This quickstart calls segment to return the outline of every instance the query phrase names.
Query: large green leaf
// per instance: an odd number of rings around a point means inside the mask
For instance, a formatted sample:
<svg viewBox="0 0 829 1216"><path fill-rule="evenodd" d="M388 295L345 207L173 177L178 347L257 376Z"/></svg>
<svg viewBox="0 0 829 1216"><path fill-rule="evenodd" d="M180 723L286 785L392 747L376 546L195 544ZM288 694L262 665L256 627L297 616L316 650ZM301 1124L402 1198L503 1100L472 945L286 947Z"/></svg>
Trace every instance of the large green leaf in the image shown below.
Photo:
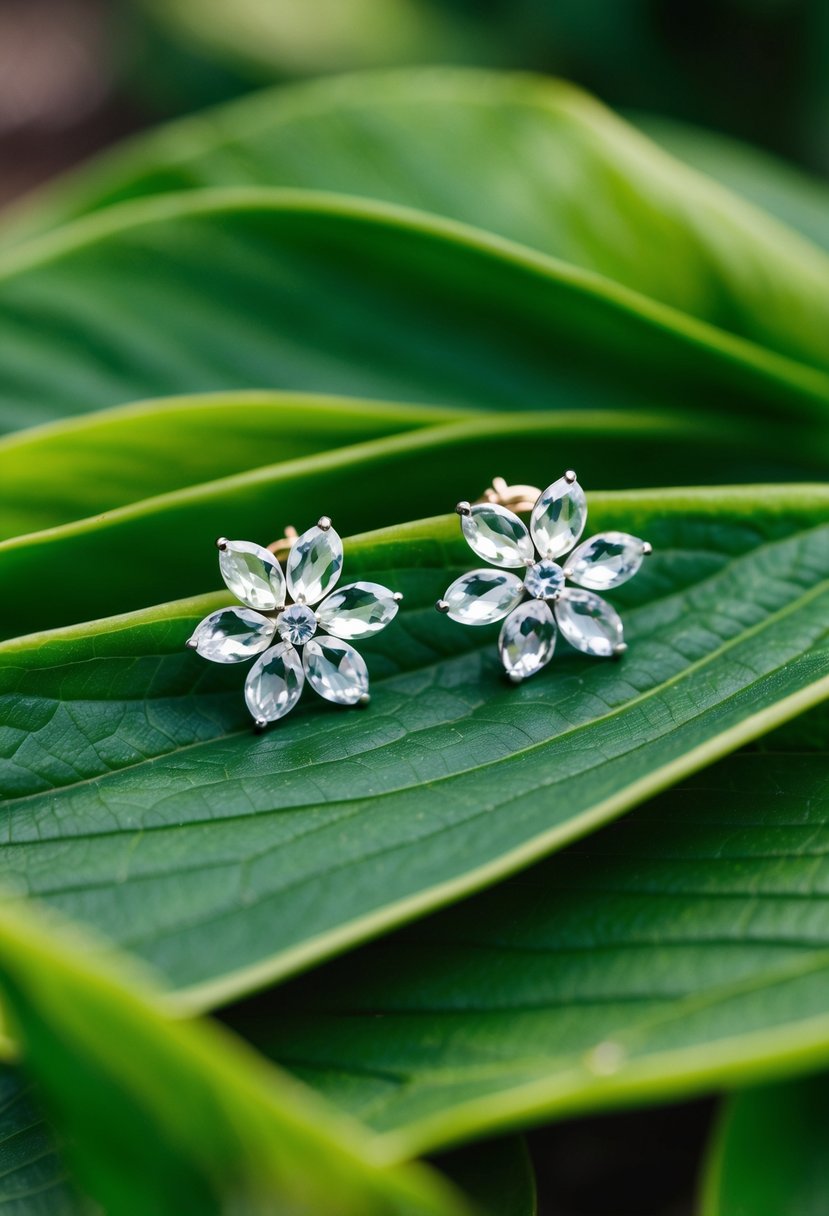
<svg viewBox="0 0 829 1216"><path fill-rule="evenodd" d="M373 676L373 703L366 713L333 711L322 703L309 704L261 738L252 735L241 697L242 671L205 664L181 647L198 617L222 600L214 596L0 646L2 784L8 841L0 854L0 872L153 962L189 1006L206 1006L253 988L485 885L585 833L651 794L825 697L829 687L829 489L781 488L617 494L591 499L592 527L622 526L653 541L655 557L621 595L630 649L621 665L561 653L550 670L519 688L503 684L492 630L466 630L434 612L433 602L455 575L475 564L452 519L430 521L347 543L345 578L367 576L401 589L406 596L399 619L367 651Z"/></svg>
<svg viewBox="0 0 829 1216"><path fill-rule="evenodd" d="M829 1208L829 1155L826 1148L829 1135L829 1084L825 1075L741 1092L729 1100L706 1168L700 1216L801 1216L824 1216Z"/></svg>
<svg viewBox="0 0 829 1216"><path fill-rule="evenodd" d="M298 460L320 452L466 416L466 411L277 393L240 392L142 402L18 432L0 439L0 537L5 538L54 526L168 492L255 468L264 463Z"/></svg>
<svg viewBox="0 0 829 1216"><path fill-rule="evenodd" d="M123 204L4 255L0 267L0 318L5 340L0 376L0 427L7 428L150 396L263 387L488 408L682 407L715 416L731 411L759 428L768 420L786 423L796 437L826 415L829 375L732 336L595 274L455 223L378 203L289 191L249 190L192 193ZM828 442L820 433L813 441L822 450Z"/></svg>
<svg viewBox="0 0 829 1216"><path fill-rule="evenodd" d="M323 513L334 518L341 535L446 509L463 496L475 498L497 473L514 482L547 485L563 464L576 466L585 485L625 486L688 479L721 481L732 466L736 427L685 418L584 411L558 414L478 418L470 422L413 433L256 470L175 492L64 526L0 543L0 599L4 603L0 635L8 637L150 605L162 595L174 598L214 589L218 582L213 541L219 535L246 537L266 544L280 536L286 524L306 528ZM748 441L739 445L746 475L769 466ZM20 587L37 587L46 568L60 596L20 595ZM26 482L30 502L37 502L42 481L34 468ZM808 467L808 452L790 451L790 458ZM136 554L152 555L150 560L136 561Z"/></svg>
<svg viewBox="0 0 829 1216"><path fill-rule="evenodd" d="M20 1038L27 1067L36 1078L79 1183L109 1216L220 1216L234 1211L251 1216L279 1211L304 1216L470 1216L470 1209L457 1192L425 1166L390 1167L372 1140L313 1094L263 1061L215 1024L172 1022L140 976L59 925L35 917L18 903L0 913L0 992Z"/></svg>
<svg viewBox="0 0 829 1216"><path fill-rule="evenodd" d="M829 260L819 249L672 158L576 88L540 78L448 69L356 76L270 93L176 125L111 156L61 190L41 209L27 207L28 224L45 226L128 197L200 186L281 185L347 193L420 208L477 226L601 274L651 297L784 353L826 367L829 324Z"/></svg>
<svg viewBox="0 0 829 1216"><path fill-rule="evenodd" d="M235 1011L231 1022L332 1099L386 1136L390 1152L403 1155L507 1126L678 1095L824 1065L829 1059L829 884L825 849L829 828L829 759L826 754L743 752L701 773L611 826L492 890L364 948ZM769 1125L780 1128L746 1149L745 1167L764 1159L758 1179L781 1171L801 1137L805 1114L787 1128L789 1101L765 1103ZM730 1202L710 1210L725 1216L779 1216L800 1209L758 1199L743 1209ZM826 1081L819 1092L823 1115L814 1139L825 1159Z"/></svg>

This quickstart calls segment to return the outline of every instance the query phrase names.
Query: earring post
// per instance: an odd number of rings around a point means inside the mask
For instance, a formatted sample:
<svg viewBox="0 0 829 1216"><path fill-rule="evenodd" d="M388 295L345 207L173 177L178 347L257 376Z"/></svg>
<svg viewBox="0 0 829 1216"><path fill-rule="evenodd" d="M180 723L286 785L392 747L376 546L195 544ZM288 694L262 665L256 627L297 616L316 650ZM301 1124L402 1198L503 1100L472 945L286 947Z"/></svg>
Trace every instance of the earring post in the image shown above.
<svg viewBox="0 0 829 1216"><path fill-rule="evenodd" d="M510 486L503 477L494 477L491 485L477 501L480 503L487 502L506 507L516 512L531 512L542 491L534 486L522 485Z"/></svg>

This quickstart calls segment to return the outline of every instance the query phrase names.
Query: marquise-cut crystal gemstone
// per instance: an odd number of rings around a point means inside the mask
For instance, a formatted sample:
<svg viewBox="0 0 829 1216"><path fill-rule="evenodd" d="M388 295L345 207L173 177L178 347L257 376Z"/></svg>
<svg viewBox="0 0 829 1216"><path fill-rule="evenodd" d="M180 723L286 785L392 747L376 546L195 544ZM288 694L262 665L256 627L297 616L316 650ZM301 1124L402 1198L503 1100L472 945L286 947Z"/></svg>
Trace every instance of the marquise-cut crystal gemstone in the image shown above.
<svg viewBox="0 0 829 1216"><path fill-rule="evenodd" d="M233 663L246 660L266 649L274 635L275 627L273 621L248 608L228 608L212 613L199 624L193 634L191 641L199 655L211 661L221 663Z"/></svg>
<svg viewBox="0 0 829 1216"><path fill-rule="evenodd" d="M498 567L524 567L533 561L535 555L532 541L526 526L520 518L504 507L496 504L483 503L473 505L469 513L461 516L463 534L470 547L479 557Z"/></svg>
<svg viewBox="0 0 829 1216"><path fill-rule="evenodd" d="M568 642L580 651L596 657L611 657L623 640L623 627L620 617L612 606L591 591L567 588L561 595L555 606L555 618L561 632Z"/></svg>
<svg viewBox="0 0 829 1216"><path fill-rule="evenodd" d="M343 562L343 547L341 539L332 526L325 529L315 526L300 535L292 546L286 565L288 587L294 600L315 604L334 587L341 573Z"/></svg>
<svg viewBox="0 0 829 1216"><path fill-rule="evenodd" d="M587 516L586 498L583 490L577 481L570 482L563 476L544 490L533 509L530 524L530 532L541 557L555 558L569 552L578 541L585 527Z"/></svg>
<svg viewBox="0 0 829 1216"><path fill-rule="evenodd" d="M504 668L513 679L525 679L539 671L551 660L554 651L557 631L552 612L547 604L539 599L520 604L504 621L499 638L499 649Z"/></svg>
<svg viewBox="0 0 829 1216"><path fill-rule="evenodd" d="M277 559L269 550L252 542L240 541L227 541L219 554L220 572L229 590L243 603L252 608L262 611L273 611L285 603L285 580Z"/></svg>
<svg viewBox="0 0 829 1216"><path fill-rule="evenodd" d="M530 595L538 599L553 599L557 597L564 585L564 573L562 567L552 560L544 559L532 566L525 572L524 585Z"/></svg>
<svg viewBox="0 0 829 1216"><path fill-rule="evenodd" d="M521 600L524 590L522 580L511 572L484 568L469 572L453 582L447 590L443 598L447 606L447 614L452 620L469 625L486 625L503 619Z"/></svg>
<svg viewBox="0 0 829 1216"><path fill-rule="evenodd" d="M303 653L304 668L309 683L325 699L340 705L354 705L367 693L369 681L368 671L364 660L354 647L344 640L320 635L307 644Z"/></svg>
<svg viewBox="0 0 829 1216"><path fill-rule="evenodd" d="M645 551L644 542L633 536L616 530L596 535L581 544L569 557L566 563L572 581L587 589L602 591L621 585L635 575L641 567Z"/></svg>
<svg viewBox="0 0 829 1216"><path fill-rule="evenodd" d="M245 685L245 699L250 712L256 720L275 721L287 714L296 704L301 694L304 683L303 665L299 654L289 643L281 642L267 650L257 659L250 670Z"/></svg>
<svg viewBox="0 0 829 1216"><path fill-rule="evenodd" d="M302 604L294 604L285 609L278 617L276 627L280 636L284 641L296 646L308 642L316 633L317 619L312 609Z"/></svg>
<svg viewBox="0 0 829 1216"><path fill-rule="evenodd" d="M382 585L371 582L358 582L337 588L317 609L317 618L321 627L334 636L349 640L358 640L369 636L385 628L394 618L398 610L398 604L392 591Z"/></svg>

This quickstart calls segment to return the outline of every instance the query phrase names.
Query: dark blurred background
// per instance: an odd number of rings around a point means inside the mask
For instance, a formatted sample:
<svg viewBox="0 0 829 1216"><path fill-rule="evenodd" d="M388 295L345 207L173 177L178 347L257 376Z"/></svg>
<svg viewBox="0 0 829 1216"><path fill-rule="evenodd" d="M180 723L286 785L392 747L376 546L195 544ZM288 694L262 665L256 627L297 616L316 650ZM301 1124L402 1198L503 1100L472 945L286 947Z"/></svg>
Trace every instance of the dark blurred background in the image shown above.
<svg viewBox="0 0 829 1216"><path fill-rule="evenodd" d="M571 79L653 130L653 118L678 121L749 142L817 175L829 176L829 0L164 0L0 0L0 204L8 202L127 134L262 86L330 72L404 63L470 63L545 71ZM530 1142L539 1177L542 1216L691 1216L696 1178L715 1109L713 1101L575 1121L533 1133Z"/></svg>
<svg viewBox="0 0 829 1216"><path fill-rule="evenodd" d="M828 0L0 0L0 201L8 200L125 134L169 116L193 110L267 84L324 73L385 64L451 62L534 69L562 75L585 86L614 108L676 119L747 140L823 176L829 173L829 9Z"/></svg>

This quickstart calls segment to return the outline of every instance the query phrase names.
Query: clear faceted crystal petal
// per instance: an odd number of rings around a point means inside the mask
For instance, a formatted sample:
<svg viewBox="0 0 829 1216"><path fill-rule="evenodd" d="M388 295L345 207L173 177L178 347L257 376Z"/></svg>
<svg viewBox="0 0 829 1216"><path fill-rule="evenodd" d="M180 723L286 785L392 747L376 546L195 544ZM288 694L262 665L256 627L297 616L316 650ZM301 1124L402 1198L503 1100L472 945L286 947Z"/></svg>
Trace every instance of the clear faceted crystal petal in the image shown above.
<svg viewBox="0 0 829 1216"><path fill-rule="evenodd" d="M315 604L334 587L341 573L343 562L343 545L340 537L332 527L325 529L315 526L300 535L292 546L287 562L287 584L293 599Z"/></svg>
<svg viewBox="0 0 829 1216"><path fill-rule="evenodd" d="M557 632L551 608L544 601L533 600L518 606L504 621L499 638L499 648L504 668L513 678L524 679L541 670L553 657Z"/></svg>
<svg viewBox="0 0 829 1216"><path fill-rule="evenodd" d="M346 641L332 637L318 636L306 645L303 654L305 672L310 685L325 699L341 705L354 705L367 693L369 681L367 667L361 655Z"/></svg>
<svg viewBox="0 0 829 1216"><path fill-rule="evenodd" d="M635 575L641 567L645 551L644 542L633 536L616 530L596 535L581 544L568 558L566 564L573 582L584 588L601 591L621 585Z"/></svg>
<svg viewBox="0 0 829 1216"><path fill-rule="evenodd" d="M338 588L321 603L317 610L317 618L321 627L334 636L349 640L359 640L378 632L387 626L397 614L398 604L392 591L382 585L371 582L357 582Z"/></svg>
<svg viewBox="0 0 829 1216"><path fill-rule="evenodd" d="M211 661L221 663L233 663L246 660L261 652L270 644L275 629L273 621L252 610L244 608L226 608L210 614L197 627L192 636L191 641L200 656Z"/></svg>
<svg viewBox="0 0 829 1216"><path fill-rule="evenodd" d="M256 720L275 721L286 715L296 704L301 694L304 682L303 666L298 652L288 643L280 642L259 657L249 672L245 685L245 698L249 711Z"/></svg>
<svg viewBox="0 0 829 1216"><path fill-rule="evenodd" d="M484 503L473 505L469 513L461 516L462 529L466 540L472 550L484 560L496 566L516 568L526 566L534 560L534 547L527 528L520 518L506 508L497 504Z"/></svg>
<svg viewBox="0 0 829 1216"><path fill-rule="evenodd" d="M219 556L220 570L225 583L234 596L249 607L263 611L271 611L280 607L285 602L285 580L277 559L269 550L252 542L240 541L227 541Z"/></svg>
<svg viewBox="0 0 829 1216"><path fill-rule="evenodd" d="M562 634L571 645L583 652L596 657L611 657L619 645L623 643L623 627L620 617L612 606L591 591L569 588L562 593L555 606L555 618Z"/></svg>
<svg viewBox="0 0 829 1216"><path fill-rule="evenodd" d="M522 579L509 571L490 569L478 569L464 575L451 584L443 598L447 606L447 614L452 620L469 625L485 625L501 620L520 602L524 592Z"/></svg>
<svg viewBox="0 0 829 1216"><path fill-rule="evenodd" d="M569 482L563 476L542 492L533 510L530 525L531 534L540 556L554 558L569 552L578 541L585 527L587 516L587 508L585 494L578 482Z"/></svg>

